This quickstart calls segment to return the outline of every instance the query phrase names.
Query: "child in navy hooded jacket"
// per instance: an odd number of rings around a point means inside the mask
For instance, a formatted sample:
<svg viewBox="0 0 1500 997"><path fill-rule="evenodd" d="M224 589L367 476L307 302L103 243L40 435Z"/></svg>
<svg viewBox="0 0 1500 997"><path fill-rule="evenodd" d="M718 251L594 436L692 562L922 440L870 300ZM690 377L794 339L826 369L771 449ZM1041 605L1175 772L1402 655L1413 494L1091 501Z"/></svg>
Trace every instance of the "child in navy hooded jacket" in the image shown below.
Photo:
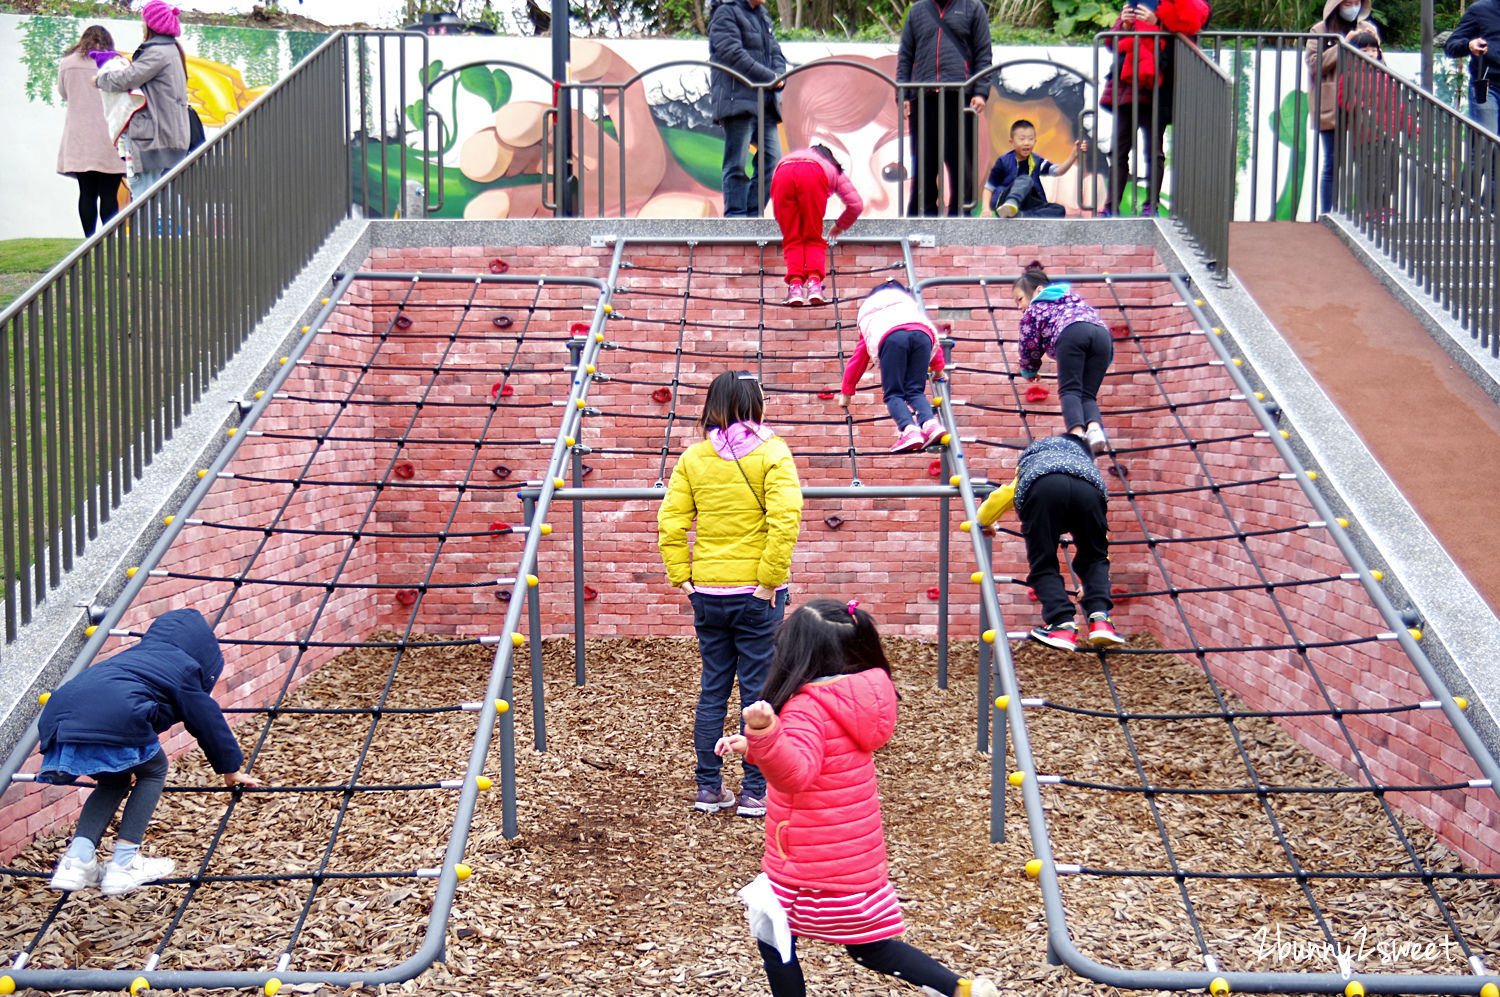
<svg viewBox="0 0 1500 997"><path fill-rule="evenodd" d="M198 610L170 610L155 621L138 644L81 672L50 695L38 721L42 781L65 785L82 776L91 776L98 785L85 802L74 839L51 879L52 888L71 891L98 885L106 895L117 895L172 874L173 861L139 855L139 845L164 786L168 764L157 735L179 722L194 736L227 786L258 785L258 781L238 771L245 758L211 693L225 664L212 630ZM123 800L125 804L111 863L102 870L94 854L105 829Z"/></svg>

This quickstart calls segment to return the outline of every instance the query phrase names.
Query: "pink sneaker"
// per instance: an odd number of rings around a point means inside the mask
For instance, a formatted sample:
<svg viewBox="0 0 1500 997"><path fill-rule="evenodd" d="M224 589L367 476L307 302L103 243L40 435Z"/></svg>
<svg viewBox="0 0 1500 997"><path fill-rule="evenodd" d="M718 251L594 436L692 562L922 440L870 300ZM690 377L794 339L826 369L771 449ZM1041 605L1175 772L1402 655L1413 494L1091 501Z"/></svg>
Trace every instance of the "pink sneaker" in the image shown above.
<svg viewBox="0 0 1500 997"><path fill-rule="evenodd" d="M807 303L806 290L804 284L799 281L788 284L788 293L784 303L788 306L795 307L801 307Z"/></svg>
<svg viewBox="0 0 1500 997"><path fill-rule="evenodd" d="M812 278L807 281L805 286L806 298L807 305L821 305L826 303L826 299L821 280L817 278Z"/></svg>
<svg viewBox="0 0 1500 997"><path fill-rule="evenodd" d="M918 450L923 446L923 438L921 429L914 424L900 431L895 443L891 448L890 453L900 453Z"/></svg>
<svg viewBox="0 0 1500 997"><path fill-rule="evenodd" d="M924 448L930 446L939 441L946 430L938 419L934 417L921 425L920 429Z"/></svg>

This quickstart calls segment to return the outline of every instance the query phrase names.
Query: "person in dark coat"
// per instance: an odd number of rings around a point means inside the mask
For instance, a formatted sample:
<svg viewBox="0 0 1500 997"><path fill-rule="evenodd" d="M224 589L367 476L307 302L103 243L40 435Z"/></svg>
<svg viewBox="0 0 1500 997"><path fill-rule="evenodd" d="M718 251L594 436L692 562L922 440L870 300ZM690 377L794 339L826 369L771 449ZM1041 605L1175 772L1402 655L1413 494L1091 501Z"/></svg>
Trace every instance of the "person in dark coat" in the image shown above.
<svg viewBox="0 0 1500 997"><path fill-rule="evenodd" d="M762 103L756 88L717 68L711 72L711 102L714 121L723 127L725 135L722 181L725 217L749 217L761 215L769 197L771 178L782 152L777 127L781 119L778 91L765 93L763 137L760 128ZM754 84L768 84L786 71L786 62L772 31L772 22L762 0L720 0L711 11L709 27L709 61L725 67ZM747 163L752 143L758 147L755 178L748 176Z"/></svg>
<svg viewBox="0 0 1500 997"><path fill-rule="evenodd" d="M157 735L179 722L196 738L215 771L222 774L226 786L258 785L258 780L238 771L245 758L211 693L225 664L212 630L198 610L170 610L155 621L139 643L75 676L49 696L38 721L39 745L43 755L39 780L64 785L90 775L98 785L84 804L73 840L51 879L52 888L69 891L98 886L105 895L117 895L171 874L176 865L170 859L141 856L139 846L164 786L168 764ZM102 871L95 853L104 831L123 800L125 804L111 862Z"/></svg>
<svg viewBox="0 0 1500 997"><path fill-rule="evenodd" d="M1453 58L1469 57L1469 116L1478 124L1491 132L1500 130L1496 123L1500 118L1500 60L1500 0L1478 0L1464 11L1457 26L1445 42L1444 53Z"/></svg>
<svg viewBox="0 0 1500 997"><path fill-rule="evenodd" d="M965 105L982 114L990 87L990 74L984 73L963 89L932 90L909 87L901 90L908 109L913 174L911 181L908 209L909 215L938 216L943 167L947 168L949 183L947 215L964 214L963 206L973 200L977 165L975 117L962 114ZM903 24L898 51L897 84L962 83L992 64L991 37L987 12L981 0L918 0L909 9Z"/></svg>

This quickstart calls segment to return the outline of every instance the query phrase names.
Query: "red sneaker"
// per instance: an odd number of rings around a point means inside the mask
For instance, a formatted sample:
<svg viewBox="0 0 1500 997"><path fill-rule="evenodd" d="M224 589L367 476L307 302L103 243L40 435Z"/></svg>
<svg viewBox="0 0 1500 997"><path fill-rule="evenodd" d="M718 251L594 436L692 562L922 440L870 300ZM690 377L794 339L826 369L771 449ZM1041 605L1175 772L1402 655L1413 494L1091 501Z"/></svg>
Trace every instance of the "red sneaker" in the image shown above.
<svg viewBox="0 0 1500 997"><path fill-rule="evenodd" d="M1118 646L1126 643L1126 639L1115 630L1112 620L1106 613L1097 612L1090 615L1088 641L1094 647Z"/></svg>
<svg viewBox="0 0 1500 997"><path fill-rule="evenodd" d="M1057 624L1040 626L1032 629L1029 634L1031 639L1050 647L1062 650L1075 650L1078 633L1078 627L1075 621L1070 620Z"/></svg>

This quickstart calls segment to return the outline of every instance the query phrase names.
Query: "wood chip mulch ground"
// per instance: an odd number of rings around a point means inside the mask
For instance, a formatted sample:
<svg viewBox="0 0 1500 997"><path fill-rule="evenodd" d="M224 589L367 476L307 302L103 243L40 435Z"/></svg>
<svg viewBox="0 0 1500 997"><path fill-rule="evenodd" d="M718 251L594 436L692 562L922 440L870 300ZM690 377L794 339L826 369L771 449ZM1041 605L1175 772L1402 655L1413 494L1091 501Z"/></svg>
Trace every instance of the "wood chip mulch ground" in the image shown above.
<svg viewBox="0 0 1500 997"><path fill-rule="evenodd" d="M590 640L587 685L574 685L571 641L545 643L548 752L534 752L524 649L515 694L520 837L502 835L498 740L489 760L496 787L482 796L465 857L475 876L460 887L448 932L448 958L416 981L383 991L466 994L679 995L768 993L735 891L756 875L763 841L760 821L694 813L690 732L700 664L691 639ZM989 843L989 757L976 750L976 644L954 643L947 691L937 689L935 646L899 638L888 642L903 702L896 738L878 756L893 882L906 907L909 940L963 973L992 975L1007 994L1113 994L1047 962L1039 887L1021 871L1032 853L1019 791L1006 792L1007 842ZM1183 870L1285 872L1294 858L1309 870L1409 870L1406 847L1369 794L1274 796L1265 808L1254 796L1157 796L1154 812L1141 795L1043 786L1056 858L1104 869L1166 869L1164 836ZM1061 881L1073 941L1092 960L1138 969L1202 969L1183 893L1223 970L1334 971L1303 889L1293 881L1074 876ZM200 888L162 956L161 967L263 970L275 964L305 908L291 968L358 971L397 964L420 945L434 888L431 880L384 878L326 881L308 905L309 881L218 884ZM356 793L346 809L340 792L251 794L233 810L207 872L219 875L309 873L325 861L334 872L407 870L439 864L457 799L452 791ZM373 733L367 716L278 717L253 769L271 785L326 785L346 782L369 738L360 784L417 783L462 775L476 723L473 713L383 717ZM1128 725L1035 708L1026 715L1039 771L1102 783L1218 787L1247 785L1247 769L1224 721L1133 721ZM1309 884L1324 918L1364 971L1465 973L1465 965L1426 887L1417 881L1359 879ZM1107 681L1098 657L1021 645L1015 655L1024 693L1078 706L1158 712L1212 707L1201 672L1167 654L1111 657ZM68 902L32 958L33 966L140 967L156 947L189 887L170 883L111 900L92 893ZM399 663L388 706L430 706L482 697L492 651L466 647L413 651ZM146 849L196 869L223 813L223 795L173 793L160 806ZM1238 721L1239 743L1265 782L1281 785L1349 785L1348 780L1304 751L1270 720ZM392 655L368 649L343 655L297 689L288 706L371 706L385 683ZM1500 967L1500 884L1476 880L1435 884L1475 954ZM807 942L800 951L812 993L856 997L913 992L856 967L835 947ZM11 951L26 943L56 900L39 879L5 876L0 936ZM1421 861L1445 871L1460 866L1417 822L1397 820ZM67 836L38 840L12 866L49 871ZM210 785L211 774L196 751L173 765L172 785ZM236 728L248 751L262 728L258 717ZM1272 831L1272 817L1291 843L1289 852Z"/></svg>

